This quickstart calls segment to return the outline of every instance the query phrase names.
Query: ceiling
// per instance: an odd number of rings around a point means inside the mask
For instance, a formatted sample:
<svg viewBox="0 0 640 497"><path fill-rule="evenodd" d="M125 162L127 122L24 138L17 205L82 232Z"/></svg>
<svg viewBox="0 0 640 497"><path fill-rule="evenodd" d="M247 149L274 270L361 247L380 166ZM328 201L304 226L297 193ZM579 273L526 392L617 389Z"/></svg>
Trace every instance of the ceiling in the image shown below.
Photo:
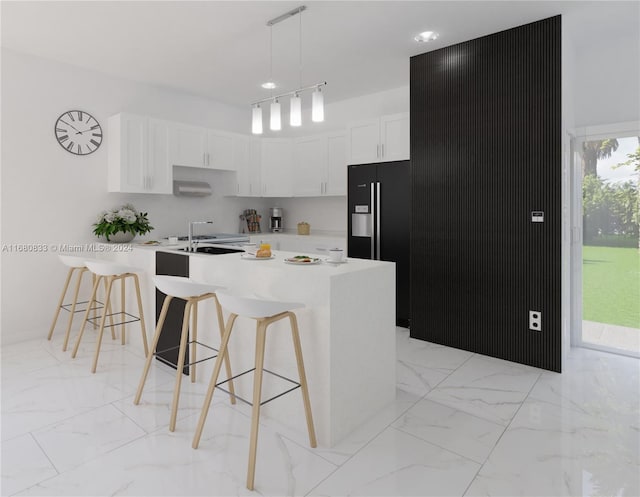
<svg viewBox="0 0 640 497"><path fill-rule="evenodd" d="M303 86L327 80L326 99L334 101L408 84L410 56L558 14L566 14L579 28L575 30L575 43L579 46L629 29L638 32L640 6L639 2L463 1L236 1L100 1L2 2L2 45L14 50L100 71L110 75L170 88L240 106L270 95L259 85L269 77L269 30L265 22L303 4L308 6L302 17ZM283 92L299 87L299 20L296 16L273 26L273 77ZM413 37L424 29L440 32L440 39L427 44L414 42Z"/></svg>

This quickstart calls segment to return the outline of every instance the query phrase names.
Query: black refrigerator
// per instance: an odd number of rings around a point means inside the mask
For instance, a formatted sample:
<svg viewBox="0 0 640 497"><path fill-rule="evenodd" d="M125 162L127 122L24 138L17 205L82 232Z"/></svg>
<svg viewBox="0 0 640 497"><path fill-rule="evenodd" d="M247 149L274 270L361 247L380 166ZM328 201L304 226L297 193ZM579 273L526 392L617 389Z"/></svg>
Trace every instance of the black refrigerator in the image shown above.
<svg viewBox="0 0 640 497"><path fill-rule="evenodd" d="M396 322L398 326L410 327L410 242L411 208L410 161L389 162L348 166L348 257L396 262Z"/></svg>

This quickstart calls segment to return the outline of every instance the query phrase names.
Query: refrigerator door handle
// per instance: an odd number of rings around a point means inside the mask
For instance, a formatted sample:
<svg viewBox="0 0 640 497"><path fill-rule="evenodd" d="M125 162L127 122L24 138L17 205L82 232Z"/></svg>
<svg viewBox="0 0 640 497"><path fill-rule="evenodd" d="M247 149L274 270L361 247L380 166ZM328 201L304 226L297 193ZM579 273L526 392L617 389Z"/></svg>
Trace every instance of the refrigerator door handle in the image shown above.
<svg viewBox="0 0 640 497"><path fill-rule="evenodd" d="M376 186L376 195L377 199L376 212L376 230L375 234L376 236L376 249L377 255L376 259L381 261L381 237L380 228L381 206L381 201L380 197L381 183L377 181Z"/></svg>
<svg viewBox="0 0 640 497"><path fill-rule="evenodd" d="M370 217L371 221L371 260L375 260L375 229L374 231L376 214L375 203L375 194L374 183L371 183L370 186L371 197L370 201L371 209L371 213Z"/></svg>

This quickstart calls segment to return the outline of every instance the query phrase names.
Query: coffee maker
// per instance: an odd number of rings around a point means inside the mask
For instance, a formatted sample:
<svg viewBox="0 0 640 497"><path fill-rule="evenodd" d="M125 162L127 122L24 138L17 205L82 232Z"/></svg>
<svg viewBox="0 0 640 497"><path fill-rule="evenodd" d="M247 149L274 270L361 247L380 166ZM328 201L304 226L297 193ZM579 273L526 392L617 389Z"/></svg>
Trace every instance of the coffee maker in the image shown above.
<svg viewBox="0 0 640 497"><path fill-rule="evenodd" d="M283 209L278 207L274 207L270 209L270 232L283 232Z"/></svg>

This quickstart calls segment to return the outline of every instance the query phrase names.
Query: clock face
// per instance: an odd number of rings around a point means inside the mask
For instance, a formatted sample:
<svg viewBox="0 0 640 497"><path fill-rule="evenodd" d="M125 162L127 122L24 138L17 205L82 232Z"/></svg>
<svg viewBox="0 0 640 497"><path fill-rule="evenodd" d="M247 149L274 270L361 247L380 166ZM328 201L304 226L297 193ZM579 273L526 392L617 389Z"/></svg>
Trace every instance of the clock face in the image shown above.
<svg viewBox="0 0 640 497"><path fill-rule="evenodd" d="M55 123L55 135L58 142L65 150L76 155L87 155L92 153L100 147L103 137L102 128L95 118L89 114L85 112L77 110L71 110L61 115Z"/></svg>

